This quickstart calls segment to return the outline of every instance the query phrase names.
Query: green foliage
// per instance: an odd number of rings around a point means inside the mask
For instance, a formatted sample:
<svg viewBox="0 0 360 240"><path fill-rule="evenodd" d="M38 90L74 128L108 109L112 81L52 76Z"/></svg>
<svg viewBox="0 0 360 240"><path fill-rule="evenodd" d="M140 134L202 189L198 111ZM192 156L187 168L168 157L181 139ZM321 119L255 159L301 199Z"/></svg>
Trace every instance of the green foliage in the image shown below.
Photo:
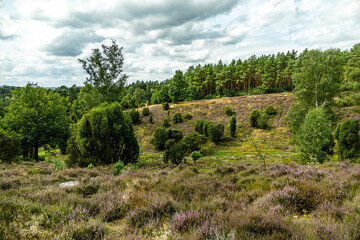
<svg viewBox="0 0 360 240"><path fill-rule="evenodd" d="M178 112L174 114L172 118L172 124L175 125L175 124L183 122L183 118L180 112Z"/></svg>
<svg viewBox="0 0 360 240"><path fill-rule="evenodd" d="M298 70L293 75L295 86L294 92L299 102L309 108L316 108L323 105L324 103L333 101L333 97L340 91L340 85L341 75L344 62L339 49L330 49L323 52L320 50L311 50L301 55L298 61Z"/></svg>
<svg viewBox="0 0 360 240"><path fill-rule="evenodd" d="M336 129L334 134L334 138L338 141L338 152L340 160L351 159L358 156L360 152L360 138L359 134L360 128L359 121L358 119L354 120L348 120L350 119L343 121L343 123L338 125Z"/></svg>
<svg viewBox="0 0 360 240"><path fill-rule="evenodd" d="M221 141L224 133L224 125L219 123L217 124L213 123L209 125L208 131L209 139L214 142L217 143Z"/></svg>
<svg viewBox="0 0 360 240"><path fill-rule="evenodd" d="M93 163L91 163L86 167L89 169L93 169L95 167Z"/></svg>
<svg viewBox="0 0 360 240"><path fill-rule="evenodd" d="M350 51L350 58L347 63L345 67L345 76L347 80L351 82L355 82L360 83L360 43L356 43Z"/></svg>
<svg viewBox="0 0 360 240"><path fill-rule="evenodd" d="M153 123L153 117L151 113L149 116L149 123Z"/></svg>
<svg viewBox="0 0 360 240"><path fill-rule="evenodd" d="M202 157L201 153L198 151L193 151L190 155L190 156L194 162L195 162Z"/></svg>
<svg viewBox="0 0 360 240"><path fill-rule="evenodd" d="M91 56L85 60L79 59L80 64L81 63L84 70L87 73L88 77L86 78L85 85L89 85L97 89L107 102L111 102L116 101L121 93L126 82L127 76L123 72L123 65L124 59L122 53L122 47L119 47L116 43L116 41L112 41L112 45L110 46L102 45L102 52L97 48L92 50L92 56Z"/></svg>
<svg viewBox="0 0 360 240"><path fill-rule="evenodd" d="M298 158L300 162L304 164L307 163L319 162L321 163L328 159L328 154L332 154L332 149L334 145L334 141L331 132L331 122L325 112L323 107L319 108L313 109L308 112L304 121L301 126L299 131L296 136L297 144Z"/></svg>
<svg viewBox="0 0 360 240"><path fill-rule="evenodd" d="M140 117L140 115L138 111L133 108L129 113L131 119L133 124L139 124L141 122Z"/></svg>
<svg viewBox="0 0 360 240"><path fill-rule="evenodd" d="M271 105L270 105L266 107L265 112L267 115L271 116L275 116L277 113L277 109Z"/></svg>
<svg viewBox="0 0 360 240"><path fill-rule="evenodd" d="M184 114L184 119L191 120L192 119L192 115L191 114L187 112L187 113Z"/></svg>
<svg viewBox="0 0 360 240"><path fill-rule="evenodd" d="M170 118L170 115L171 111L169 110L167 112L167 114Z"/></svg>
<svg viewBox="0 0 360 240"><path fill-rule="evenodd" d="M95 108L88 113L84 115L76 126L74 126L73 135L69 140L68 145L69 145L68 150L69 154L67 162L68 166L78 165L82 167L85 167L92 163L96 165L101 164L109 164L114 163L120 160L126 164L136 162L139 155L139 146L133 130L131 119L127 115L123 113L120 104L115 102L113 104Z"/></svg>
<svg viewBox="0 0 360 240"><path fill-rule="evenodd" d="M80 89L80 94L79 92L78 97L71 106L72 116L73 121L76 122L81 119L82 116L87 113L93 108L99 106L100 104L105 102L105 99L98 89L95 88L90 85L86 85Z"/></svg>
<svg viewBox="0 0 360 240"><path fill-rule="evenodd" d="M120 161L116 162L112 168L114 176L117 176L121 171L124 167L124 163L123 162L119 160Z"/></svg>
<svg viewBox="0 0 360 240"><path fill-rule="evenodd" d="M216 143L221 141L223 137L224 131L224 125L222 124L217 124L209 120L200 119L199 121L198 119L195 125L195 131L207 137L212 141Z"/></svg>
<svg viewBox="0 0 360 240"><path fill-rule="evenodd" d="M271 116L270 116L264 112L262 110L260 113L260 116L257 122L258 125L257 128L264 129L268 129L271 127L268 124L268 120L269 120Z"/></svg>
<svg viewBox="0 0 360 240"><path fill-rule="evenodd" d="M203 124L202 125L202 134L206 136L207 137L209 137L209 132L208 130L210 125L214 123L213 122L209 120L204 120Z"/></svg>
<svg viewBox="0 0 360 240"><path fill-rule="evenodd" d="M0 160L3 161L11 161L15 159L15 157L19 156L21 152L21 147L20 149L21 144L21 140L19 135L18 135L14 132L3 130L5 129L0 128Z"/></svg>
<svg viewBox="0 0 360 240"><path fill-rule="evenodd" d="M249 116L249 122L251 127L258 127L258 122L260 118L260 111L258 110L252 110Z"/></svg>
<svg viewBox="0 0 360 240"><path fill-rule="evenodd" d="M170 162L174 164L179 165L182 161L187 150L186 145L185 147L182 141L175 141L174 139L170 139L168 140L167 140L165 145L164 162L166 163Z"/></svg>
<svg viewBox="0 0 360 240"><path fill-rule="evenodd" d="M234 114L234 113L231 107L230 106L226 106L225 109L225 111L224 111L226 115L230 116Z"/></svg>
<svg viewBox="0 0 360 240"><path fill-rule="evenodd" d="M63 170L65 167L63 162L57 159L52 160L50 161L53 168L57 170Z"/></svg>
<svg viewBox="0 0 360 240"><path fill-rule="evenodd" d="M185 136L182 141L184 142L182 143L186 145L190 152L198 150L200 150L201 145L206 143L208 139L201 134L195 131Z"/></svg>
<svg viewBox="0 0 360 240"><path fill-rule="evenodd" d="M293 133L297 133L299 130L302 123L305 118L308 111L308 108L307 108L303 105L299 103L295 103L297 104L292 104L285 118L286 123L290 126L290 131Z"/></svg>
<svg viewBox="0 0 360 240"><path fill-rule="evenodd" d="M195 126L195 131L201 134L203 134L203 124L205 121L204 119L200 119L196 121Z"/></svg>
<svg viewBox="0 0 360 240"><path fill-rule="evenodd" d="M265 111L254 110L250 113L249 118L249 122L251 127L253 127L263 129L269 129L270 127L268 124L268 120L274 115L269 115L266 113L266 109ZM269 108L268 111L273 113L273 109Z"/></svg>
<svg viewBox="0 0 360 240"><path fill-rule="evenodd" d="M149 116L150 115L150 111L148 107L144 107L142 110L143 117L144 116Z"/></svg>
<svg viewBox="0 0 360 240"><path fill-rule="evenodd" d="M166 118L165 117L162 123L162 126L165 127L165 128L170 126L170 123L168 119Z"/></svg>
<svg viewBox="0 0 360 240"><path fill-rule="evenodd" d="M170 80L169 89L168 93L173 103L176 103L180 101L184 101L186 98L186 92L188 85L183 76L183 74L180 70L176 70L174 77Z"/></svg>
<svg viewBox="0 0 360 240"><path fill-rule="evenodd" d="M177 142L181 140L183 137L182 133L180 130L174 129L169 129L161 128L157 127L154 132L153 135L151 142L155 147L155 149L160 150L164 150L165 148L165 144L168 140L173 139Z"/></svg>
<svg viewBox="0 0 360 240"><path fill-rule="evenodd" d="M236 133L236 117L234 116L230 119L230 123L229 128L231 137L234 137Z"/></svg>
<svg viewBox="0 0 360 240"><path fill-rule="evenodd" d="M344 99L340 99L335 102L335 104L339 107L345 107L352 106L353 104L350 98L351 97L345 97Z"/></svg>
<svg viewBox="0 0 360 240"><path fill-rule="evenodd" d="M169 103L168 102L164 102L163 104L162 102L162 108L165 110L169 110Z"/></svg>
<svg viewBox="0 0 360 240"><path fill-rule="evenodd" d="M68 114L69 102L68 98L61 97L57 94L39 87L33 84L26 84L28 85L20 90L16 90L12 92L13 96L4 119L4 126L20 135L22 140L22 150L24 158L27 159L32 151L33 153L31 157L38 161L38 148L46 144L49 144L54 147L59 144L66 144L66 142L69 137L69 118Z"/></svg>

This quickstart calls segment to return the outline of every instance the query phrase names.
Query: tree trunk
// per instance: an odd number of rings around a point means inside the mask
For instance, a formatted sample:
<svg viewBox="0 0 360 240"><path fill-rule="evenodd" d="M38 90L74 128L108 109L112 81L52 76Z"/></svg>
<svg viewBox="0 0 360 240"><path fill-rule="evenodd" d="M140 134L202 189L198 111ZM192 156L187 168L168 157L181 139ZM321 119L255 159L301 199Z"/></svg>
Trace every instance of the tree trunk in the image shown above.
<svg viewBox="0 0 360 240"><path fill-rule="evenodd" d="M35 161L38 161L38 150L39 146L38 145L40 144L36 143L35 142L34 148L34 152L35 150L34 155Z"/></svg>

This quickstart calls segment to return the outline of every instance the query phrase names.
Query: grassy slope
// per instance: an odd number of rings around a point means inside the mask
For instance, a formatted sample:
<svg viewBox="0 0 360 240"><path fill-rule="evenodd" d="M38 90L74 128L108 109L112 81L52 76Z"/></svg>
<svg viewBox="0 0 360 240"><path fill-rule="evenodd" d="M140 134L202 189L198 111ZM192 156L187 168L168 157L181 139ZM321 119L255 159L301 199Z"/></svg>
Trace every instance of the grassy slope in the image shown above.
<svg viewBox="0 0 360 240"><path fill-rule="evenodd" d="M145 118L141 124L135 128L142 150L137 171L127 166L118 177L112 175L111 166L102 166L91 169L71 169L57 170L47 163L0 164L0 239L189 239L334 239L360 239L360 168L358 164L331 162L313 166L300 166L296 164L268 164L267 169L263 168L252 143L246 140L246 135L253 134L268 162L278 162L287 163L293 159L293 150L289 130L283 124L284 117L294 99L291 95L279 94L271 94L189 102L171 105L171 116L176 112L191 112L193 118L175 126L186 134L192 132L197 119L203 118L227 124L231 118L224 114L225 106L231 106L235 112L239 126L236 138L216 146L212 143L207 143L206 147L213 148L213 154L202 158L198 162L177 166L162 163L160 159L161 152L155 151L149 141L155 127L160 125L167 114L159 105L149 106L156 123L149 124ZM273 128L269 130L256 130L249 128L247 121L249 113L254 109L263 109L270 104L278 108L279 113L272 121ZM359 106L335 109L339 119L360 117ZM78 181L80 185L70 188L61 188L58 184L68 181Z"/></svg>
<svg viewBox="0 0 360 240"><path fill-rule="evenodd" d="M195 122L199 119L207 119L219 123L225 124L225 135L229 136L228 126L231 116L227 116L224 112L226 106L231 106L235 114L238 126L236 137L229 142L216 146L208 142L208 146L215 150L214 156L221 157L231 156L232 158L245 157L249 155L253 156L256 151L251 142L247 142L246 136L252 133L255 135L254 140L259 143L263 152L268 154L274 158L278 155L291 155L292 148L289 144L291 135L288 130L284 125L284 118L291 105L294 101L294 97L290 94L269 94L265 95L256 95L216 99L193 101L170 105L170 118L167 114L167 111L163 110L161 105L154 105L149 107L153 116L154 124L148 123L148 117L144 117L141 124L134 127L142 150L141 157L158 156L160 153L154 150L154 147L150 143L154 129L162 124L164 118L170 119L177 112L185 113L188 112L194 117L190 120L185 120L184 122L170 127L179 129L186 135L194 131ZM251 111L255 109L264 110L268 105L272 105L278 109L278 113L274 118L269 121L273 129L267 130L255 130L251 129L248 122L248 117ZM138 112L141 112L141 107Z"/></svg>

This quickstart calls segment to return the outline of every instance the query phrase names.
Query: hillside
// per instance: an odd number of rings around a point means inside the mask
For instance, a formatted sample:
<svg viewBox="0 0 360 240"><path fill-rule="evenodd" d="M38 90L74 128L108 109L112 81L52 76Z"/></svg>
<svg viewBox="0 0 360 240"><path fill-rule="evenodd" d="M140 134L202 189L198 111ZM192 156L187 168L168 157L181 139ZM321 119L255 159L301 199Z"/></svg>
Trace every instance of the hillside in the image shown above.
<svg viewBox="0 0 360 240"><path fill-rule="evenodd" d="M113 165L82 168L64 168L61 155L49 155L46 162L0 163L0 239L184 239L358 239L360 235L359 227L360 171L359 165L348 162L336 162L336 155L330 161L320 165L302 166L294 163L294 147L289 130L284 124L284 117L295 98L290 94L268 94L186 102L170 105L170 116L177 112L189 113L194 117L172 127L181 130L185 135L193 131L196 120L203 118L228 125L230 118L223 112L226 106L232 107L238 122L236 137L217 145L209 141L203 147L209 153L195 162L188 160L186 164L176 165L162 162L163 152L156 151L150 141L153 131L168 114L160 105L149 106L155 122L150 124L147 117L142 117L142 123L134 126L141 148L139 162L135 165L125 166L115 177ZM265 109L270 104L278 109L278 113L270 122L271 128L267 130L256 129L249 127L248 116L253 109ZM345 118L360 118L359 106L342 107L334 109L339 122ZM259 153L265 158L267 165L265 169ZM248 140L247 136L253 136L252 141ZM224 135L229 136L228 128Z"/></svg>
<svg viewBox="0 0 360 240"><path fill-rule="evenodd" d="M135 126L138 139L142 149L150 151L155 148L149 143L155 128L161 126L163 119L168 118L171 122L171 118L175 113L180 112L184 114L188 112L192 115L192 120L186 120L182 123L170 127L181 130L185 136L186 135L194 131L195 122L199 119L207 119L228 126L231 116L227 116L224 112L226 106L230 106L235 113L234 116L236 117L238 128L238 132L247 132L250 127L248 121L250 112L255 109L264 110L267 106L271 105L278 109L278 114L270 121L270 125L275 128L278 127L284 127L284 118L291 105L295 100L291 94L285 94L280 94L252 95L236 97L229 97L217 99L203 100L184 102L177 104L170 104L170 118L167 114L167 111L162 109L162 105L155 105L149 106L150 112L152 113L154 123L149 123L148 117L143 117L141 125ZM225 128L225 134L228 134L228 128ZM141 113L142 108L139 108L139 112ZM240 138L245 136L239 135Z"/></svg>

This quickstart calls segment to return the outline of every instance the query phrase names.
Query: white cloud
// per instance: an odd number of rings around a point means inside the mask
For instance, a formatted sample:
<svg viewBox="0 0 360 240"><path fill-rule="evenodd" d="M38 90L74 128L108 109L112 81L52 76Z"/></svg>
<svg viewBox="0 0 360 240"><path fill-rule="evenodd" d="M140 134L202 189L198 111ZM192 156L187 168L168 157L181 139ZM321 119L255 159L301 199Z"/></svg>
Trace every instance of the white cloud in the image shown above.
<svg viewBox="0 0 360 240"><path fill-rule="evenodd" d="M191 65L215 62L222 59L226 62L240 58L244 59L254 54L268 54L295 49L338 47L344 49L350 49L360 38L360 0L231 0L189 0L185 1L149 0L140 1L110 0L105 1L93 0L0 0L0 84L17 85L25 85L28 81L37 82L41 85L53 86L81 84L86 77L76 58L87 58L91 53L91 49L110 42L103 39L115 39L123 49L125 59L124 70L130 76L129 81L144 80L163 80L171 77L177 69L185 70Z"/></svg>

